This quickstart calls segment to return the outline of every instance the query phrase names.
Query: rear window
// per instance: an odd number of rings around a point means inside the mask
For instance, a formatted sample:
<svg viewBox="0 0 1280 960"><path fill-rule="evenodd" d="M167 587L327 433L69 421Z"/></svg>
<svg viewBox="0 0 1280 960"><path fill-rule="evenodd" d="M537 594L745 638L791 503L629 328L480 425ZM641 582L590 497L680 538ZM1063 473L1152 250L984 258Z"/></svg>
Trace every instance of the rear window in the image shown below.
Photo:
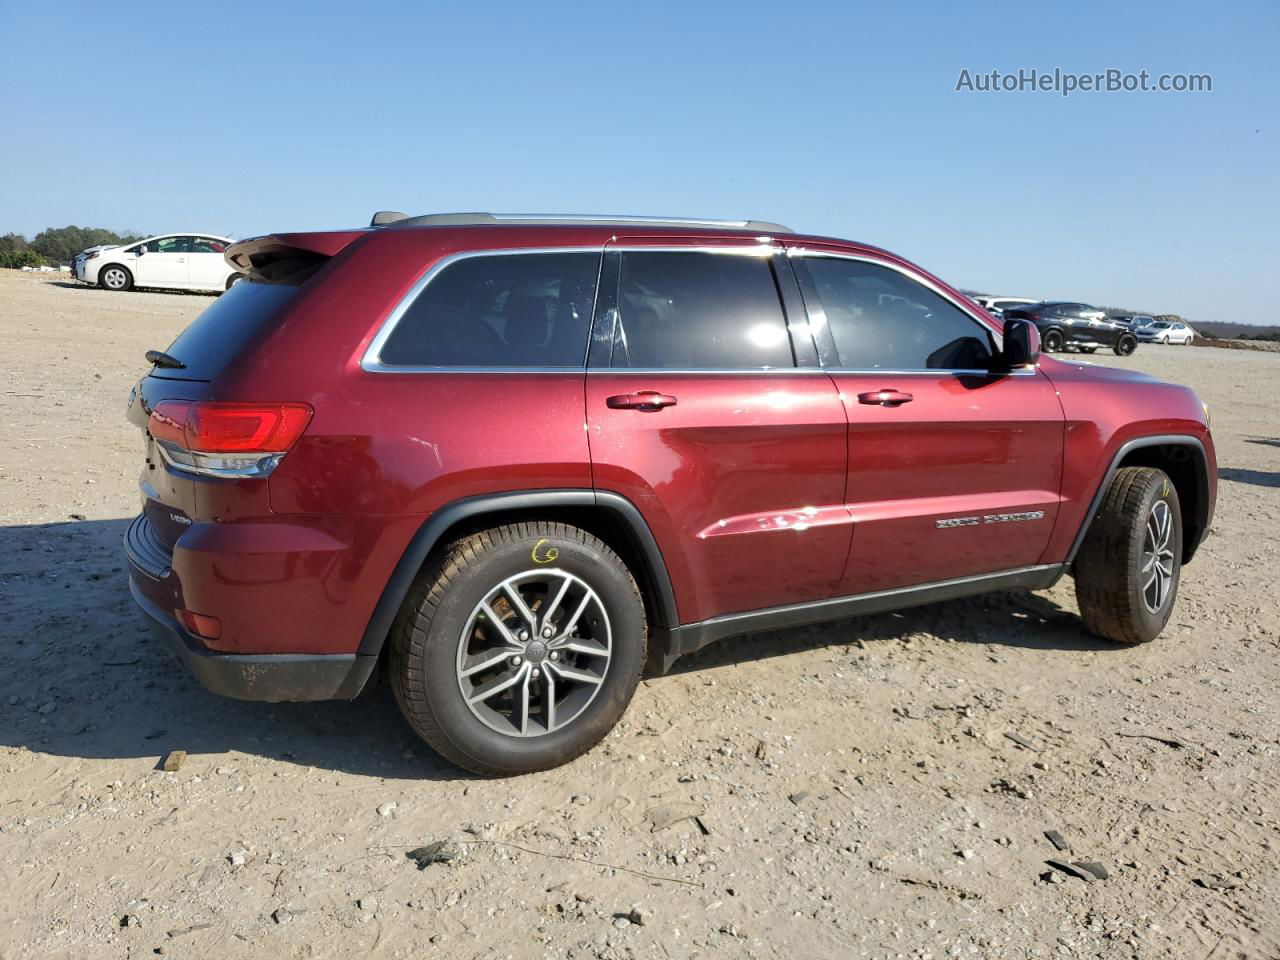
<svg viewBox="0 0 1280 960"><path fill-rule="evenodd" d="M379 362L385 366L445 368L583 368L601 258L600 252L561 252L472 255L448 264L432 277L398 318L379 352Z"/></svg>
<svg viewBox="0 0 1280 960"><path fill-rule="evenodd" d="M298 291L298 286L243 280L221 295L183 331L166 351L185 365L182 369L155 368L151 375L159 378L191 380L210 380L223 370L238 354L266 328L273 317Z"/></svg>

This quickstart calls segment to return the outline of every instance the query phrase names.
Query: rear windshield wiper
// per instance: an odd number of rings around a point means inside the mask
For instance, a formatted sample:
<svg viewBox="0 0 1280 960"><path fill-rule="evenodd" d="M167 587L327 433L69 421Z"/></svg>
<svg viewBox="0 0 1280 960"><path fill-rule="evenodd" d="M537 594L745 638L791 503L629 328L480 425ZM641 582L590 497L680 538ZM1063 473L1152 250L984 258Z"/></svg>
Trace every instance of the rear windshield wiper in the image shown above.
<svg viewBox="0 0 1280 960"><path fill-rule="evenodd" d="M176 358L164 352L156 350L148 350L145 355L145 359L157 367L169 369L185 369L186 365Z"/></svg>

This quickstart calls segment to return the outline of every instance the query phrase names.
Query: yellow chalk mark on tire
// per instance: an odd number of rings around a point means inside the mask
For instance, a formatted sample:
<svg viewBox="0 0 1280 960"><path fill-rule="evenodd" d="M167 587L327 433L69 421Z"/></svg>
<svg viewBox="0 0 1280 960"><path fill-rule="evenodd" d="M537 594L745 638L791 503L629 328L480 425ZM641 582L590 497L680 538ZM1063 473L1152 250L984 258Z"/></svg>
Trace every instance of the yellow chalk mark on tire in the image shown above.
<svg viewBox="0 0 1280 960"><path fill-rule="evenodd" d="M543 545L548 542L546 538L542 538L534 546L531 552L531 558L535 563L544 564L554 562L558 557L558 549L554 547L548 547L540 556L539 552Z"/></svg>

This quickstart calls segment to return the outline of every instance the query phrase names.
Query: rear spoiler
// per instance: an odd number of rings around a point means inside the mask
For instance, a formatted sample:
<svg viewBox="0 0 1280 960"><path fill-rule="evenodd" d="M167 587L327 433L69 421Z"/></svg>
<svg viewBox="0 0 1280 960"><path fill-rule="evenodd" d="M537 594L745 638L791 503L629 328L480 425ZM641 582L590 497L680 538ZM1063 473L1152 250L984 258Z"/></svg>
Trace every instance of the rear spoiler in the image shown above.
<svg viewBox="0 0 1280 960"><path fill-rule="evenodd" d="M281 233L250 238L233 243L224 253L225 261L235 270L252 280L271 283L298 283L366 231L362 230L302 233Z"/></svg>

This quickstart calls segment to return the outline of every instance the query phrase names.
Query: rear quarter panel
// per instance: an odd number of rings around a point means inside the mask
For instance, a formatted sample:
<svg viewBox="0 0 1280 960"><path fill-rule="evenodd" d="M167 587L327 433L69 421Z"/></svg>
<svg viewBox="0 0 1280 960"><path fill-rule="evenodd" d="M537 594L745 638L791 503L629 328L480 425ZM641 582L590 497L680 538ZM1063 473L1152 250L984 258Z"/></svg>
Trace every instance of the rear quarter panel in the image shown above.
<svg viewBox="0 0 1280 960"><path fill-rule="evenodd" d="M388 314L434 261L457 250L502 246L504 238L490 227L481 243L469 244L465 230L376 231L356 239L304 287L269 334L209 384L208 400L306 402L316 411L306 431L265 484L269 520L242 531L234 543L223 536L207 543L192 541L185 557L200 568L192 578L209 590L208 609L225 609L236 595L253 611L282 609L284 616L270 614L276 633L273 646L277 651L350 652L358 643L387 582L408 545L426 518L452 500L492 493L547 488L592 488L583 410L585 373L380 373L362 369L363 353ZM506 246L528 246L528 233L511 238ZM290 583L287 601L272 585Z"/></svg>

